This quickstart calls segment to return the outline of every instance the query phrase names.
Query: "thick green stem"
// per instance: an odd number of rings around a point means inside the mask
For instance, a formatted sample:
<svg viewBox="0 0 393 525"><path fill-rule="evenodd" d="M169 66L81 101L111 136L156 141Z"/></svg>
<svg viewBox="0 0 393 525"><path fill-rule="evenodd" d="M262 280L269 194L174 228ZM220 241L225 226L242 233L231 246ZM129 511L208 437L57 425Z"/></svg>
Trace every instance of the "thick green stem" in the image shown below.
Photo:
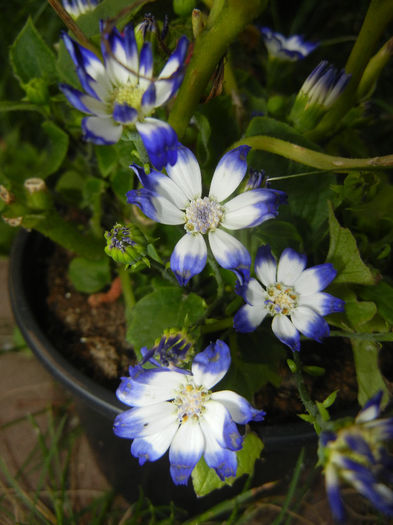
<svg viewBox="0 0 393 525"><path fill-rule="evenodd" d="M348 158L330 155L312 150L277 138L262 135L260 136L247 137L238 141L231 148L246 144L257 150L261 150L276 154L299 163L319 169L327 171L344 172L360 169L393 168L393 154L379 157L367 158Z"/></svg>
<svg viewBox="0 0 393 525"><path fill-rule="evenodd" d="M315 140L322 138L328 133L335 128L349 109L353 106L356 101L356 91L363 73L378 44L378 42L386 27L393 17L393 0L371 0L367 13L360 31L347 62L345 69L346 73L351 74L351 79L345 91L332 108L325 116L314 130L308 135Z"/></svg>
<svg viewBox="0 0 393 525"><path fill-rule="evenodd" d="M89 259L98 259L104 257L104 239L98 239L89 235L85 235L80 232L74 224L67 222L57 212L53 211L44 218L38 221L34 218L33 228L56 243L68 250L82 257ZM29 228L29 217L25 216L23 224Z"/></svg>
<svg viewBox="0 0 393 525"><path fill-rule="evenodd" d="M267 0L225 0L217 15L214 12L214 24L207 24L206 28L196 39L192 57L186 71L185 77L175 100L169 119L169 123L175 130L181 140L185 132L194 111L200 100L217 64L226 52L229 45L244 28L249 23L260 14L267 4Z"/></svg>
<svg viewBox="0 0 393 525"><path fill-rule="evenodd" d="M135 299L133 291L129 272L120 266L117 271L121 282L123 296L126 306L130 311L134 307L135 303Z"/></svg>

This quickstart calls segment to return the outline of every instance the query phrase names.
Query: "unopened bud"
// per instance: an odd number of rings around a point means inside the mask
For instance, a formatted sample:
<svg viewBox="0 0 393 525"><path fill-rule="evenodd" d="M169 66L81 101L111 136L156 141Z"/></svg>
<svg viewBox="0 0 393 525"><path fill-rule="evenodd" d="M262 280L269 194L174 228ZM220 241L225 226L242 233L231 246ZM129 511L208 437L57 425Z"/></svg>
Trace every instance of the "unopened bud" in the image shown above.
<svg viewBox="0 0 393 525"><path fill-rule="evenodd" d="M121 224L117 224L109 231L105 232L105 238L107 242L105 249L105 253L115 261L121 264L124 264L132 270L135 271L144 266L150 267L149 259L146 257L147 253L147 244L145 236L135 224L124 226Z"/></svg>
<svg viewBox="0 0 393 525"><path fill-rule="evenodd" d="M23 86L26 93L27 99L32 103L38 105L43 105L48 103L49 99L49 93L47 84L45 80L40 78L32 78L28 83Z"/></svg>
<svg viewBox="0 0 393 525"><path fill-rule="evenodd" d="M207 16L198 9L194 9L193 8L191 20L192 18L192 25L193 35L195 39L197 38L204 29L206 24Z"/></svg>
<svg viewBox="0 0 393 525"><path fill-rule="evenodd" d="M173 0L173 9L175 13L179 16L181 16L185 17L189 16L195 7L196 1L197 0Z"/></svg>

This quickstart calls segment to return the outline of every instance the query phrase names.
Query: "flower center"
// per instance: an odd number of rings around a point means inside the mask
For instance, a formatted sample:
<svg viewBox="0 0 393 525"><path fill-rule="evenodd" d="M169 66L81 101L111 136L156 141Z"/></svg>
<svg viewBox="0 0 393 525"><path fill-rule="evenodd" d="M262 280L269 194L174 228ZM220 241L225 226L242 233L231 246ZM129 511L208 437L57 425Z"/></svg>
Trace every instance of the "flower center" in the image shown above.
<svg viewBox="0 0 393 525"><path fill-rule="evenodd" d="M126 104L138 110L141 108L141 103L144 92L139 86L132 85L130 84L126 84L115 89L113 96L113 102L116 102L121 105Z"/></svg>
<svg viewBox="0 0 393 525"><path fill-rule="evenodd" d="M210 392L202 386L197 386L192 383L187 383L179 388L177 395L173 401L174 404L177 408L177 417L180 423L187 421L188 418L193 418L198 420L205 408L205 403L210 399Z"/></svg>
<svg viewBox="0 0 393 525"><path fill-rule="evenodd" d="M207 197L195 199L188 205L185 211L186 219L184 228L188 232L198 232L205 234L210 231L214 231L219 225L222 219L224 211L222 206L216 201Z"/></svg>
<svg viewBox="0 0 393 525"><path fill-rule="evenodd" d="M287 286L281 283L277 283L272 285L267 288L265 303L271 314L272 315L281 314L285 315L289 315L297 305L298 298L298 294L295 292L293 287Z"/></svg>

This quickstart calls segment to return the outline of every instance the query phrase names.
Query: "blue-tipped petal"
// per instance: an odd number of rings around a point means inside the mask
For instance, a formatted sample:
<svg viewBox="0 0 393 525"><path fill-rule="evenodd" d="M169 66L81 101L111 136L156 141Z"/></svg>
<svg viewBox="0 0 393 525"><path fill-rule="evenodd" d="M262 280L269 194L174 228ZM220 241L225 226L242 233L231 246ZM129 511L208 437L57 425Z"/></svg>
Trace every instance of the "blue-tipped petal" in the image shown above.
<svg viewBox="0 0 393 525"><path fill-rule="evenodd" d="M186 485L193 469L201 457L204 449L204 437L198 422L194 421L192 418L182 423L175 435L169 450L170 472L172 479L176 485Z"/></svg>
<svg viewBox="0 0 393 525"><path fill-rule="evenodd" d="M140 53L139 64L139 85L143 88L141 89L146 89L150 83L153 77L153 56L150 42L144 42Z"/></svg>
<svg viewBox="0 0 393 525"><path fill-rule="evenodd" d="M251 421L263 421L266 414L265 411L256 409L243 397L232 391L224 390L212 393L212 399L221 403L222 403L229 412L231 417L236 424L245 424Z"/></svg>
<svg viewBox="0 0 393 525"><path fill-rule="evenodd" d="M218 229L217 230L209 232L208 236L211 249L214 256L217 261L223 268L233 270L239 276L243 273L243 277L246 278L249 276L249 270L251 263L251 256L243 244L234 237L222 230Z"/></svg>
<svg viewBox="0 0 393 525"><path fill-rule="evenodd" d="M205 445L204 458L208 466L214 469L221 480L223 480L228 477L233 477L236 475L237 465L237 459L235 451L229 450L222 447L214 438L210 431L210 427L201 420L201 426L205 439Z"/></svg>
<svg viewBox="0 0 393 525"><path fill-rule="evenodd" d="M294 284L296 292L301 294L308 295L321 291L331 283L336 276L337 272L331 263L324 263L304 270Z"/></svg>
<svg viewBox="0 0 393 525"><path fill-rule="evenodd" d="M246 304L240 308L237 312L234 317L234 323L233 325L236 331L242 333L248 333L254 331L262 322L268 312L266 309L260 307L259 305L257 306Z"/></svg>
<svg viewBox="0 0 393 525"><path fill-rule="evenodd" d="M170 266L181 286L185 286L191 278L201 272L205 267L207 259L207 247L202 235L186 233L177 243L172 253L170 260Z"/></svg>
<svg viewBox="0 0 393 525"><path fill-rule="evenodd" d="M291 319L295 327L304 335L319 342L321 342L323 338L329 336L329 327L325 319L308 307L302 306L298 306L291 314Z"/></svg>
<svg viewBox="0 0 393 525"><path fill-rule="evenodd" d="M176 420L174 422L161 431L143 438L135 438L130 449L133 456L139 459L139 464L142 465L147 461L155 461L161 457L168 449L178 428L179 424Z"/></svg>
<svg viewBox="0 0 393 525"><path fill-rule="evenodd" d="M334 467L329 465L328 465L325 472L326 491L327 493L329 503L334 516L340 522L344 522L346 517L345 509L344 508L340 493L339 483L339 479Z"/></svg>
<svg viewBox="0 0 393 525"><path fill-rule="evenodd" d="M82 92L66 84L60 83L59 87L70 103L73 106L80 111L87 113L93 113L84 105L83 99L86 95Z"/></svg>
<svg viewBox="0 0 393 525"><path fill-rule="evenodd" d="M138 51L136 42L135 37L134 28L132 24L128 24L124 29L124 47L126 55L128 68L136 75L138 74L139 70L139 62Z"/></svg>
<svg viewBox="0 0 393 525"><path fill-rule="evenodd" d="M370 421L375 419L379 416L380 412L381 403L383 395L382 390L379 390L375 395L370 398L359 412L356 418L356 423L362 423Z"/></svg>
<svg viewBox="0 0 393 525"><path fill-rule="evenodd" d="M224 207L225 211L222 226L228 229L238 229L254 227L259 225L267 220L275 217L278 213L278 205L276 197L272 199L269 197L273 194L268 193L268 199L264 189L260 188L259 189L251 190L241 193L225 203Z"/></svg>
<svg viewBox="0 0 393 525"><path fill-rule="evenodd" d="M148 114L154 107L156 102L156 91L155 84L152 82L149 86L147 90L145 92L142 97L141 106L142 104L142 110L144 114Z"/></svg>
<svg viewBox="0 0 393 525"><path fill-rule="evenodd" d="M222 379L228 370L231 362L231 357L229 347L222 340L218 340L214 343L211 343L204 351L197 354L193 361L192 368L192 372L196 384L201 385L208 389L212 388L216 384Z"/></svg>
<svg viewBox="0 0 393 525"><path fill-rule="evenodd" d="M155 196L154 192L143 188L141 189L128 191L126 195L128 204L133 204L138 206L146 216L153 220L157 221L158 217L157 212L152 200Z"/></svg>
<svg viewBox="0 0 393 525"><path fill-rule="evenodd" d="M266 245L260 247L257 251L255 262L255 271L258 278L265 287L268 287L276 282L277 265L276 260L272 254L270 246Z"/></svg>
<svg viewBox="0 0 393 525"><path fill-rule="evenodd" d="M121 125L115 125L110 117L105 118L93 116L87 117L82 120L82 129L84 134L84 138L89 141L99 145L108 145L117 143L121 136L123 129Z"/></svg>
<svg viewBox="0 0 393 525"><path fill-rule="evenodd" d="M324 292L319 292L314 294L305 296L301 295L299 298L299 306L306 306L312 309L322 316L330 314L330 313L343 312L345 308L345 301L344 301L329 294Z"/></svg>
<svg viewBox="0 0 393 525"><path fill-rule="evenodd" d="M152 405L134 408L127 410L116 416L113 429L115 434L119 437L131 439L138 437L143 437L157 433L173 423L176 419L176 414L172 403L167 402L163 402Z"/></svg>
<svg viewBox="0 0 393 525"><path fill-rule="evenodd" d="M356 453L365 456L371 464L375 464L376 462L373 454L369 446L365 440L361 435L356 435L347 433L343 436L349 448L353 450Z"/></svg>
<svg viewBox="0 0 393 525"><path fill-rule="evenodd" d="M244 145L246 146L240 146L230 151L223 156L219 162L214 172L210 187L209 196L220 202L225 200L228 196L232 194L242 181L247 171L247 155L251 147Z"/></svg>
<svg viewBox="0 0 393 525"><path fill-rule="evenodd" d="M206 404L204 413L200 421L205 423L204 427L205 431L204 434L209 434L215 439L220 446L235 451L241 449L243 441L243 439L238 430L236 425L232 419L229 412L223 404L217 401L210 399Z"/></svg>
<svg viewBox="0 0 393 525"><path fill-rule="evenodd" d="M277 338L283 343L288 346L293 351L300 351L300 335L298 331L290 320L286 316L282 315L277 315L273 318L272 325L272 329Z"/></svg>
<svg viewBox="0 0 393 525"><path fill-rule="evenodd" d="M113 109L113 118L115 121L125 125L134 123L138 117L138 113L136 109L132 107L127 104L120 104L116 102Z"/></svg>
<svg viewBox="0 0 393 525"><path fill-rule="evenodd" d="M151 118L147 118L142 122L137 122L136 125L137 129L140 134L145 147L152 163L156 169L160 170L167 164L175 165L177 158L177 146L178 142L176 133L170 125L162 121Z"/></svg>

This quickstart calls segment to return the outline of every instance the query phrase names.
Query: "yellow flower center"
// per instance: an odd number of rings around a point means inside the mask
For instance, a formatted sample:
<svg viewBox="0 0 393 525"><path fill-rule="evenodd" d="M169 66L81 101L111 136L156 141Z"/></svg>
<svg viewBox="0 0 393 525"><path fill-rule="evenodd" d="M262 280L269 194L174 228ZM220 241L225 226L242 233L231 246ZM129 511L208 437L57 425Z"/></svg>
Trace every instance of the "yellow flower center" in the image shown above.
<svg viewBox="0 0 393 525"><path fill-rule="evenodd" d="M272 285L267 288L265 303L271 314L272 315L281 314L285 315L289 315L297 305L298 298L298 294L295 292L293 287L287 286L281 283L277 283Z"/></svg>
<svg viewBox="0 0 393 525"><path fill-rule="evenodd" d="M126 104L134 108L139 111L141 107L141 103L144 91L138 86L127 84L114 89L113 102L120 104Z"/></svg>
<svg viewBox="0 0 393 525"><path fill-rule="evenodd" d="M207 197L195 199L186 207L185 214L186 218L184 227L187 232L194 233L200 233L205 234L216 229L219 225L222 219L224 212L223 207L216 201Z"/></svg>
<svg viewBox="0 0 393 525"><path fill-rule="evenodd" d="M177 408L177 417L180 423L187 421L188 418L192 418L198 420L205 408L205 403L210 399L210 392L202 386L197 386L192 383L186 383L180 387L174 400L173 403Z"/></svg>

